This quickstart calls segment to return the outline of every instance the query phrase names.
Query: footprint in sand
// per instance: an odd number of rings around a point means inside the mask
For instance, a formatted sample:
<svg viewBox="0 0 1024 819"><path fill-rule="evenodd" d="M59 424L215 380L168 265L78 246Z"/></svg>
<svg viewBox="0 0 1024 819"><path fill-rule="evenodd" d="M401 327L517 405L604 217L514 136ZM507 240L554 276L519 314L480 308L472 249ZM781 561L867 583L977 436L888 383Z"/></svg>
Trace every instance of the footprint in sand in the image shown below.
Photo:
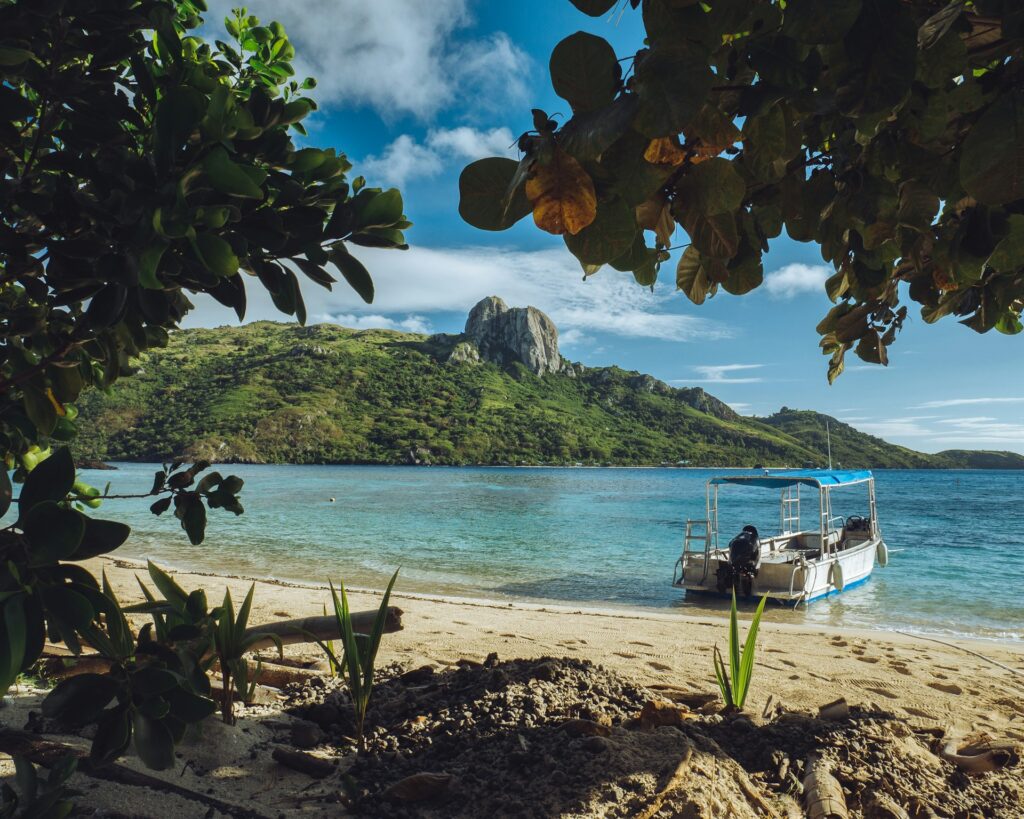
<svg viewBox="0 0 1024 819"><path fill-rule="evenodd" d="M624 652L612 652L617 656L628 659L635 659L639 656L632 653Z"/></svg>
<svg viewBox="0 0 1024 819"><path fill-rule="evenodd" d="M845 647L849 645L847 641L842 639L838 637L834 637L832 640L832 644L836 647Z"/></svg>
<svg viewBox="0 0 1024 819"><path fill-rule="evenodd" d="M648 661L647 664L652 668L659 671L669 671L673 668L669 665L655 661Z"/></svg>
<svg viewBox="0 0 1024 819"><path fill-rule="evenodd" d="M890 667L897 672L906 676L913 676L912 673L906 665L902 663L898 662L890 662Z"/></svg>
<svg viewBox="0 0 1024 819"><path fill-rule="evenodd" d="M875 657L866 656L862 656L858 655L856 659L863 662L867 663L874 664L879 662L879 658Z"/></svg>
<svg viewBox="0 0 1024 819"><path fill-rule="evenodd" d="M513 633L503 633L499 636L506 638L509 638L514 639L518 638L518 635Z"/></svg>
<svg viewBox="0 0 1024 819"><path fill-rule="evenodd" d="M909 715L931 720L937 720L938 718L934 715L920 709L910 706L903 706L901 710L905 711Z"/></svg>
<svg viewBox="0 0 1024 819"><path fill-rule="evenodd" d="M953 683L945 683L931 682L933 683L928 683L929 687L952 695L959 695L963 693L963 689L959 686Z"/></svg>
<svg viewBox="0 0 1024 819"><path fill-rule="evenodd" d="M869 691L890 699L898 699L898 695L890 690L880 687L865 686L865 690Z"/></svg>
<svg viewBox="0 0 1024 819"><path fill-rule="evenodd" d="M791 675L790 675L788 679L793 680L799 680L801 675L795 674Z"/></svg>
<svg viewBox="0 0 1024 819"><path fill-rule="evenodd" d="M631 645L647 647L655 647L651 644L646 642L636 641L631 641L630 644Z"/></svg>
<svg viewBox="0 0 1024 819"><path fill-rule="evenodd" d="M780 662L781 662L785 665L793 668L798 667L796 663L790 660L786 659L781 659Z"/></svg>

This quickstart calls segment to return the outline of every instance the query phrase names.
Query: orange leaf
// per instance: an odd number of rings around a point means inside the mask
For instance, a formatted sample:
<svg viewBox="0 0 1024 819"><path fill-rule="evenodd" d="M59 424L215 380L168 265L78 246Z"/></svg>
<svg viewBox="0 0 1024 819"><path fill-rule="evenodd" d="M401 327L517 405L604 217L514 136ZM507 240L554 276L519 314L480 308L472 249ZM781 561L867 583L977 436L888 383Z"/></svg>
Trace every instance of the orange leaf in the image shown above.
<svg viewBox="0 0 1024 819"><path fill-rule="evenodd" d="M644 154L644 159L653 164L678 166L686 162L688 154L680 145L677 137L659 137L651 140Z"/></svg>
<svg viewBox="0 0 1024 819"><path fill-rule="evenodd" d="M558 235L568 232L574 236L594 221L597 211L596 194L593 181L576 159L556 147L549 162L535 165L533 174L526 182L526 195L533 204L533 214L536 225L543 230Z"/></svg>

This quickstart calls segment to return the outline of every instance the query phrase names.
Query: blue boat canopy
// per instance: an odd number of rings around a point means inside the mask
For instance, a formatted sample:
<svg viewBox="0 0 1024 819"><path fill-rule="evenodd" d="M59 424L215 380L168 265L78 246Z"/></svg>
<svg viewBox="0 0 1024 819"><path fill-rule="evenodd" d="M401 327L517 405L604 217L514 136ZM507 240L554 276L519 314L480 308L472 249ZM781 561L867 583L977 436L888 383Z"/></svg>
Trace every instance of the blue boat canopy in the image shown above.
<svg viewBox="0 0 1024 819"><path fill-rule="evenodd" d="M778 488L801 484L819 487L851 485L871 480L873 476L870 470L836 470L819 469L815 470L784 470L772 471L766 470L760 473L717 476L710 480L710 485L736 484L770 488Z"/></svg>

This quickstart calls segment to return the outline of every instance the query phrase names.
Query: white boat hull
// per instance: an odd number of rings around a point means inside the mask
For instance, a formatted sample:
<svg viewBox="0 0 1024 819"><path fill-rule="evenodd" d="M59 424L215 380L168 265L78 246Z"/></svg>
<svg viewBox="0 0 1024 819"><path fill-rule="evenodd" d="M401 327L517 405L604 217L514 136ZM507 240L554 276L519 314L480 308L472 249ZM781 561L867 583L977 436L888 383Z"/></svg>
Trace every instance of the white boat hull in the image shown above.
<svg viewBox="0 0 1024 819"><path fill-rule="evenodd" d="M872 572L880 541L877 536L820 558L807 560L777 552L765 555L752 584L751 595L758 597L765 596L787 602L811 602L867 582ZM693 592L718 594L717 573L720 564L728 564L728 551L712 551L705 557L704 553L690 552L681 557L682 575L674 585Z"/></svg>

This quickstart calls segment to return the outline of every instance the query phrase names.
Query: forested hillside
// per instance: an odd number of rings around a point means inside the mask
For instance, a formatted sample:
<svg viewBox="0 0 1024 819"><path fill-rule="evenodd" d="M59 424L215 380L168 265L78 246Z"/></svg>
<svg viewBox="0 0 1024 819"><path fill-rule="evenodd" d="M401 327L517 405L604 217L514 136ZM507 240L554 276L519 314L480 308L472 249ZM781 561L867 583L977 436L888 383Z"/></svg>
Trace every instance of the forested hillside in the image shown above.
<svg viewBox="0 0 1024 819"><path fill-rule="evenodd" d="M796 466L825 464L824 415L786 410L767 419L743 418L700 388L674 389L652 377L615 368L566 367L561 373L536 376L518 364L508 368L472 360L448 360L460 336L425 336L381 330L356 331L329 325L307 327L261 322L238 328L190 330L175 333L167 349L154 351L140 362L137 376L120 382L109 396L93 391L82 400L77 455L108 460L161 460L185 454L220 461L320 463L564 464ZM833 420L833 459L845 466L901 466L928 467L962 465L951 457L924 455L862 434Z"/></svg>

